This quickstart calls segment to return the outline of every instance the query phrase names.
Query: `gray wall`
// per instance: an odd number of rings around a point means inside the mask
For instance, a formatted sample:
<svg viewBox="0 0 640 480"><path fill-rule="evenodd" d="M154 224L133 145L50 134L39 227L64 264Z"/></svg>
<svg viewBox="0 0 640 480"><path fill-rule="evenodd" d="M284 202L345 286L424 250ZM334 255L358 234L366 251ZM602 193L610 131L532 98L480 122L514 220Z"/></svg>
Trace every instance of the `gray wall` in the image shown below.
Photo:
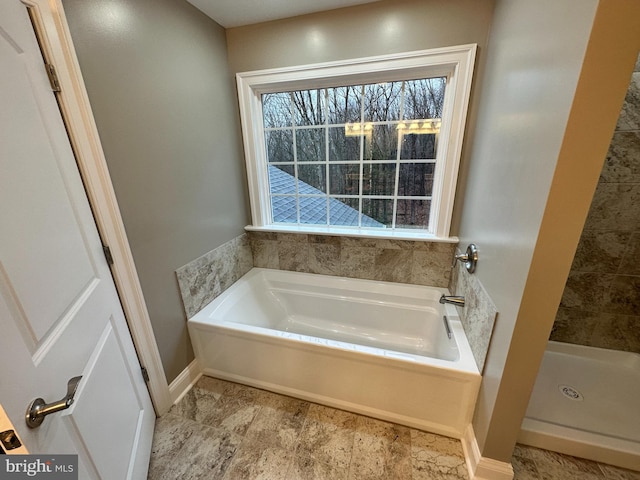
<svg viewBox="0 0 640 480"><path fill-rule="evenodd" d="M551 340L640 353L640 266L637 260L640 256L640 57L628 89L626 100L611 143L564 292L562 301L551 335Z"/></svg>
<svg viewBox="0 0 640 480"><path fill-rule="evenodd" d="M625 91L632 65L638 29L637 5L627 2L568 0L559 1L499 0L496 5L475 134L468 147L471 152L460 227L461 246L474 241L480 247L480 260L476 274L495 303L499 314L495 325L473 423L474 430L483 456L505 462L510 459L569 269Z"/></svg>
<svg viewBox="0 0 640 480"><path fill-rule="evenodd" d="M230 68L235 72L247 71L336 60L471 43L478 43L482 48L486 43L494 0L388 0L369 4L248 26L227 29Z"/></svg>
<svg viewBox="0 0 640 480"><path fill-rule="evenodd" d="M176 269L242 233L248 220L243 161L233 78L228 69L225 30L184 0L63 0L65 10L139 275L167 378L171 382L193 358L175 273Z"/></svg>

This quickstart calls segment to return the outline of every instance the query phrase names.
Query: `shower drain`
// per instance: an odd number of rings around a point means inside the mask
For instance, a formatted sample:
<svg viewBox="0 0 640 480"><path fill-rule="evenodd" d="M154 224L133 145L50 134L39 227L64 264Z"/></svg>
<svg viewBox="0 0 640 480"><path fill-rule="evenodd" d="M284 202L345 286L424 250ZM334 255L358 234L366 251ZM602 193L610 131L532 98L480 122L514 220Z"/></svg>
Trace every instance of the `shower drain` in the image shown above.
<svg viewBox="0 0 640 480"><path fill-rule="evenodd" d="M558 387L561 393L566 397L572 400L579 401L583 401L584 399L583 395L577 390L574 388L570 386L566 385L559 385Z"/></svg>

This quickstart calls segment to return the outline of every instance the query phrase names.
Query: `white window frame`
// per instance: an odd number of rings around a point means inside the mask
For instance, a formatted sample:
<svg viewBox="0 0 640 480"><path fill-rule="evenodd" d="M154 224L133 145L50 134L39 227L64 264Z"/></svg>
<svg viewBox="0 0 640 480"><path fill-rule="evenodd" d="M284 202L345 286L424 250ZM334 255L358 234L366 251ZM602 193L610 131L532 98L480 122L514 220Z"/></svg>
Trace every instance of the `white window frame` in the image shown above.
<svg viewBox="0 0 640 480"><path fill-rule="evenodd" d="M240 73L236 75L252 217L252 225L246 228L256 230L291 231L372 236L415 237L436 239L449 237L454 200L477 46L476 43L458 46L331 62ZM429 230L383 229L313 225L304 225L288 228L272 223L269 196L269 184L264 137L261 99L263 94L361 84L428 78L438 76L447 78L442 120L433 189Z"/></svg>

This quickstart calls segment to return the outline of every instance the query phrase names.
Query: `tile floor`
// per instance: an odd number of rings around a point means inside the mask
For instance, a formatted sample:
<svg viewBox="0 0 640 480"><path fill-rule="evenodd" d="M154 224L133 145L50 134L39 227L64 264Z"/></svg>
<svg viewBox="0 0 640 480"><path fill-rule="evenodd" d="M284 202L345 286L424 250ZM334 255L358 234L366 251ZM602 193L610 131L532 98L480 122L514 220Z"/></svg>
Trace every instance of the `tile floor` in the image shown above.
<svg viewBox="0 0 640 480"><path fill-rule="evenodd" d="M468 480L461 444L458 440L440 436L248 387L203 376L188 394L164 416L157 420L148 479L153 480L219 479L224 480L342 480ZM640 480L640 474L567 456L519 445L514 453L513 462L516 480Z"/></svg>

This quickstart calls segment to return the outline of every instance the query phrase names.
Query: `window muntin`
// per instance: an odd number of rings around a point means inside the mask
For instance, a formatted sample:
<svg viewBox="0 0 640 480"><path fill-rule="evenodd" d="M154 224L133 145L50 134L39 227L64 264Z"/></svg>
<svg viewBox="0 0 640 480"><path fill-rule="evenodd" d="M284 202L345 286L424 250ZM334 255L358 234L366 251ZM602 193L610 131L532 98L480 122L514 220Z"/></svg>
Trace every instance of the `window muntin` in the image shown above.
<svg viewBox="0 0 640 480"><path fill-rule="evenodd" d="M295 67L240 73L237 78L253 222L252 229L341 233L343 225L345 233L404 238L448 238L476 45L463 46ZM426 81L438 78L446 79L444 92L433 89L429 96L404 94L412 90L406 86L411 83L415 90ZM426 100L438 105L438 94L442 95L442 114L420 119L418 113ZM288 209L282 223L275 223L271 211L276 201ZM312 206L319 209L314 221L323 225L305 225L309 220L306 214ZM265 104L290 104L289 108L263 108ZM280 178L279 190L272 187L276 176ZM282 171L288 173L286 182L280 176ZM379 222L368 215L378 215ZM410 122L417 119L430 122Z"/></svg>
<svg viewBox="0 0 640 480"><path fill-rule="evenodd" d="M428 230L433 182L437 161L437 142L442 118L447 78L439 77L412 80L262 94L262 114L269 169L278 168L281 172L270 177L271 217L275 224L301 224L362 226L363 218L367 228L411 228ZM285 176L291 177L284 189ZM349 216L344 210L354 210ZM303 184L313 189L301 188Z"/></svg>

